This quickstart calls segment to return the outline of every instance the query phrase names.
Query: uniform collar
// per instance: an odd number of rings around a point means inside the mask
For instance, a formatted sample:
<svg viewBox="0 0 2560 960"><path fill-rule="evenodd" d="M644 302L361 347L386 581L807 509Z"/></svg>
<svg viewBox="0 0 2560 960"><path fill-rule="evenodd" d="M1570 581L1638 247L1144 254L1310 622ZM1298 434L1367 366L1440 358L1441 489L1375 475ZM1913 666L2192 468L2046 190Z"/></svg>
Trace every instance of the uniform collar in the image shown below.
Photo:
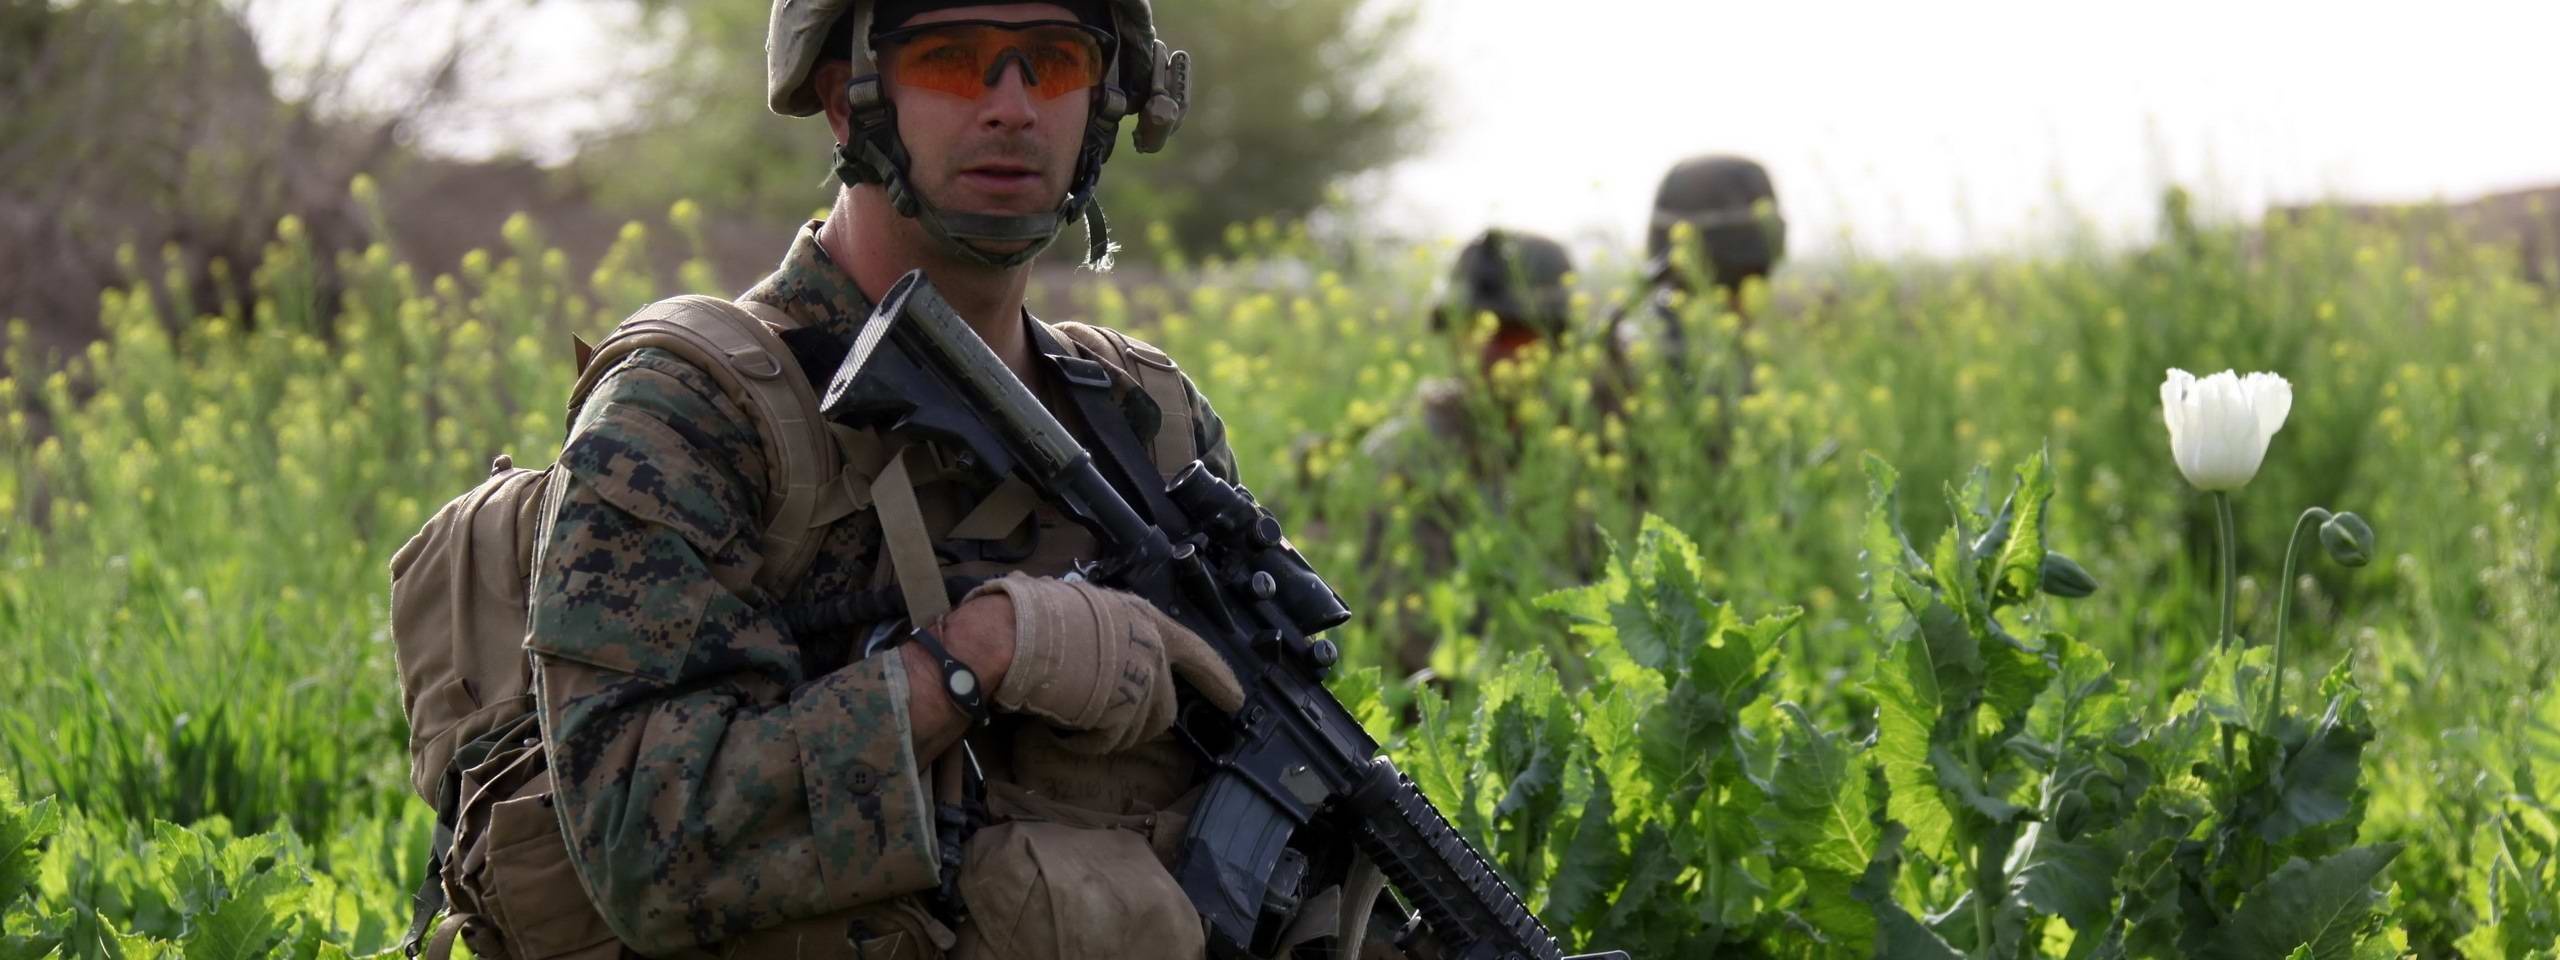
<svg viewBox="0 0 2560 960"><path fill-rule="evenodd" d="M851 277L828 257L817 239L822 220L809 220L795 234L794 239L776 270L737 298L767 304L783 311L804 327L818 329L849 343L859 332L875 305ZM1062 352L1054 329L1031 313L1026 306L1022 316L1032 332L1035 352L1055 354Z"/></svg>
<svg viewBox="0 0 2560 960"><path fill-rule="evenodd" d="M799 229L777 269L738 298L770 305L785 312L805 327L822 330L850 342L869 315L873 304L844 269L833 263L819 244L817 231L822 221L810 220Z"/></svg>

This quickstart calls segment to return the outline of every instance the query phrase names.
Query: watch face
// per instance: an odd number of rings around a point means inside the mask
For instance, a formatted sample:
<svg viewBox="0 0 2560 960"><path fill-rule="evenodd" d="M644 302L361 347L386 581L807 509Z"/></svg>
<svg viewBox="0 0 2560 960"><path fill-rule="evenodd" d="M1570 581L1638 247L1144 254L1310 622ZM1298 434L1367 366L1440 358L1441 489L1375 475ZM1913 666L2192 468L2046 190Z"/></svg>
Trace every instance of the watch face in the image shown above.
<svg viewBox="0 0 2560 960"><path fill-rule="evenodd" d="M956 669L948 675L947 680L949 691L956 696L966 697L975 693L978 687L977 679L973 671L964 667Z"/></svg>

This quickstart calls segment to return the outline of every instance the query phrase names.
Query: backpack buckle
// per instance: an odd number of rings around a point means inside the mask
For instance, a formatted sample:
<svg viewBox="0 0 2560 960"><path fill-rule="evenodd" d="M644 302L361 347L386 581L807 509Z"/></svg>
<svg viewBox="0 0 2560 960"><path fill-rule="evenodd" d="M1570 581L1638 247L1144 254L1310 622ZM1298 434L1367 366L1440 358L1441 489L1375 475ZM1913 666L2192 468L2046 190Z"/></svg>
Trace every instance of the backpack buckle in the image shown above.
<svg viewBox="0 0 2560 960"><path fill-rule="evenodd" d="M1107 388L1112 385L1108 369L1098 362L1068 355L1051 355L1062 374L1072 385L1089 388Z"/></svg>

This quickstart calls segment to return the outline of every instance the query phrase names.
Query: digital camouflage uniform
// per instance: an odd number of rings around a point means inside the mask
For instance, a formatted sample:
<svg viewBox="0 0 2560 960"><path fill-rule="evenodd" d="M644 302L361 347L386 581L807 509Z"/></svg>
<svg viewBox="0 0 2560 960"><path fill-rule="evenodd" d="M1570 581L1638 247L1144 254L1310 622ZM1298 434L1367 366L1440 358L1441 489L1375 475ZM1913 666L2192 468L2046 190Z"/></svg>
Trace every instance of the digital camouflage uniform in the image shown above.
<svg viewBox="0 0 2560 960"><path fill-rule="evenodd" d="M799 603L887 582L878 527L866 510L834 523L793 595L775 599L754 586L767 467L752 422L707 374L662 351L640 350L607 374L586 404L560 460L568 474L536 574L528 639L563 827L579 876L619 937L640 950L660 954L934 888L939 879L928 778L913 751L901 658L887 655L848 663L851 637L788 637L774 614L777 603ZM800 231L778 270L740 298L776 306L803 324L850 339L869 312L865 296L820 250L812 224ZM1047 727L1006 718L970 736L995 783L1018 780L1037 793L1063 761L1042 750ZM928 528L939 538L987 492L973 477L933 470L931 457L909 457ZM1190 757L1163 737L1123 755L1074 762L1127 765L1132 783L1188 782ZM1186 381L1196 450L1216 475L1236 479L1221 420ZM1150 442L1166 416L1117 368L1112 389L1141 440ZM1091 536L1044 506L1006 538L1083 537L1070 555L1091 559ZM1075 799L1140 814L1175 802L1162 788ZM1017 568L983 558L1020 555L990 545L947 573L982 574ZM1087 434L1052 382L1033 385L1065 423Z"/></svg>

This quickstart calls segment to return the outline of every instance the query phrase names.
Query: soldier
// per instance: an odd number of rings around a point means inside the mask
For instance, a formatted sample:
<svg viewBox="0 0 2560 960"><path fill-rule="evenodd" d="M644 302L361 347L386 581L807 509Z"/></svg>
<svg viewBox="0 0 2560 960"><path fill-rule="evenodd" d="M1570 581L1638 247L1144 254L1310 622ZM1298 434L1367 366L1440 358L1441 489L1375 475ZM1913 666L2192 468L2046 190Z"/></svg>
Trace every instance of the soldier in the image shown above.
<svg viewBox="0 0 2560 960"><path fill-rule="evenodd" d="M1176 675L1225 708L1240 701L1234 678L1198 638L1136 597L1058 576L1095 557L1092 537L1016 485L988 487L937 447L838 434L846 469L803 577L779 596L758 586L769 464L754 424L715 376L663 350L643 349L605 374L577 418L535 570L529 636L552 794L573 874L621 945L651 956L944 957L1201 956L1200 921L1164 868L1195 781L1192 756L1168 737ZM1121 430L1162 469L1198 459L1231 482L1236 470L1218 415L1160 351L1107 330L1037 321L1023 307L1029 266L1065 221L1085 217L1093 257L1109 249L1093 191L1124 117L1136 117L1135 144L1153 150L1179 125L1188 61L1156 41L1148 0L989 3L922 0L776 0L767 47L769 107L784 116L823 116L834 137L839 187L830 213L798 230L778 270L740 297L742 305L843 350L879 295L906 270L920 268L996 354L1092 448ZM897 645L862 656L851 630L811 635L792 611L916 577L900 543L914 519L928 577L990 577ZM974 754L993 821L956 856L952 770L964 740ZM579 942L564 914L514 919L568 952L515 942L518 956L613 956L620 946ZM1077 357L1108 374L1108 404L1088 406L1064 372ZM558 890L571 876L529 878Z"/></svg>
<svg viewBox="0 0 2560 960"><path fill-rule="evenodd" d="M1454 445L1467 452L1470 461L1494 454L1485 437L1472 437L1467 408L1469 379L1484 383L1498 363L1515 358L1533 344L1557 342L1568 329L1570 313L1565 280L1573 268L1568 252L1547 236L1494 229L1485 231L1459 251L1429 321L1430 328L1463 343L1472 343L1480 317L1490 317L1494 324L1474 356L1475 377L1437 377L1418 385L1411 411L1380 424L1361 443L1364 456L1396 461L1399 447L1411 441ZM1492 468L1495 464L1478 462L1477 468Z"/></svg>
<svg viewBox="0 0 2560 960"><path fill-rule="evenodd" d="M1520 441L1503 398L1486 389L1498 364L1516 358L1533 345L1562 343L1571 326L1568 279L1574 267L1564 246L1545 236L1496 228L1484 232L1461 249L1447 277L1429 325L1471 348L1482 339L1473 352L1471 374L1429 379L1418 386L1407 410L1373 427L1359 442L1360 455L1382 472L1400 475L1410 484L1445 475L1467 478L1479 498L1498 503ZM1433 492L1415 501L1409 531L1388 531L1384 515L1367 517L1364 555L1382 563L1392 556L1385 539L1400 534L1409 538L1418 571L1377 570L1364 577L1370 588L1391 601L1407 588L1402 573L1433 579L1456 568L1452 530L1466 506L1449 495ZM1427 669L1438 638L1433 625L1400 614L1374 621L1395 645L1396 666L1410 677ZM1595 389L1595 403L1608 404L1608 391ZM1486 332L1478 325L1488 316L1493 326Z"/></svg>
<svg viewBox="0 0 2560 960"><path fill-rule="evenodd" d="M1738 156L1716 155L1683 160L1666 173L1658 188L1648 228L1645 288L1637 301L1618 311L1610 320L1611 344L1622 352L1631 340L1658 336L1675 370L1684 372L1689 353L1688 332L1679 320L1681 302L1708 292L1694 288L1696 279L1705 279L1724 309L1740 317L1744 314L1743 287L1753 279L1765 279L1785 254L1785 227L1770 178L1760 163ZM1674 235L1684 224L1693 235L1699 257L1695 272L1682 269L1674 255ZM1741 355L1735 342L1738 392L1748 392L1749 359ZM1627 322L1640 311L1654 321L1650 326Z"/></svg>

